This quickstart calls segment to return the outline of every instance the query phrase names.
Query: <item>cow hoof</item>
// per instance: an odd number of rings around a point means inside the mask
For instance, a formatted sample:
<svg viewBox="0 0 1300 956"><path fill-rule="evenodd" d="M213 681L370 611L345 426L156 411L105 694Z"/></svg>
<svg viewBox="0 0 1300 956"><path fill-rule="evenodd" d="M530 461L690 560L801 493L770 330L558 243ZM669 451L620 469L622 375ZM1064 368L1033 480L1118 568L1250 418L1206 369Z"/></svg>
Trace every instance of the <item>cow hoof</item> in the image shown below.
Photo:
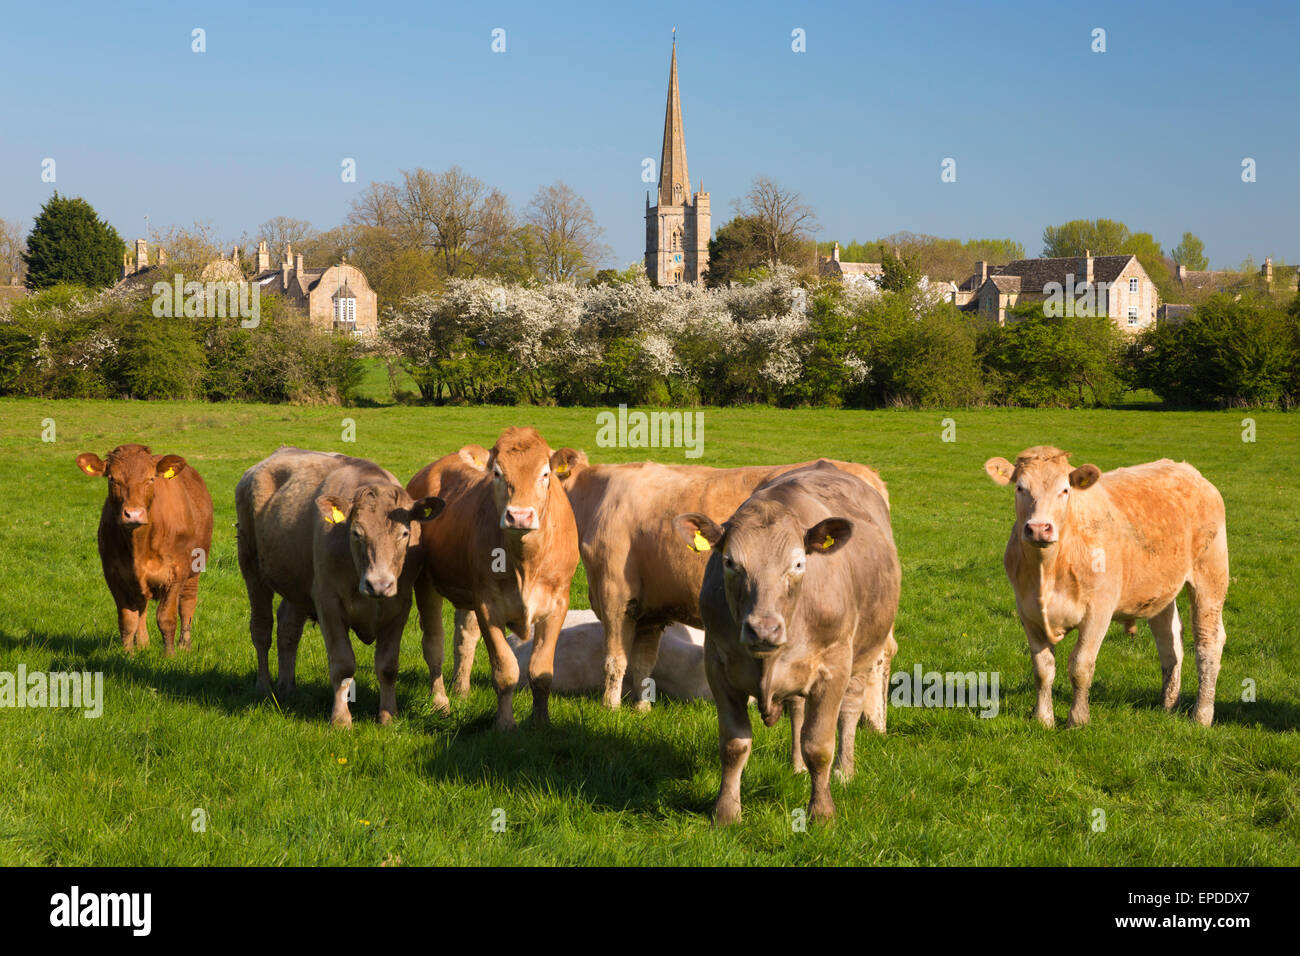
<svg viewBox="0 0 1300 956"><path fill-rule="evenodd" d="M276 687L276 692L277 698L283 700L288 698L294 694L296 690L296 684L285 684L281 682L277 682Z"/></svg>
<svg viewBox="0 0 1300 956"><path fill-rule="evenodd" d="M518 727L516 722L512 719L508 721L498 719L494 725L494 729L499 732L509 733L517 731Z"/></svg>
<svg viewBox="0 0 1300 956"><path fill-rule="evenodd" d="M829 798L824 801L813 801L810 805L808 811L809 818L816 821L829 821L833 819L835 815L835 806Z"/></svg>
<svg viewBox="0 0 1300 956"><path fill-rule="evenodd" d="M652 708L652 702L643 700L637 702L635 705L635 712L643 714L651 712Z"/></svg>
<svg viewBox="0 0 1300 956"><path fill-rule="evenodd" d="M270 681L258 678L255 683L255 692L260 695L266 696L271 694L272 690Z"/></svg>
<svg viewBox="0 0 1300 956"><path fill-rule="evenodd" d="M713 823L714 827L721 827L730 825L738 821L741 816L741 810L739 804L730 802L726 803L719 802L715 807Z"/></svg>
<svg viewBox="0 0 1300 956"><path fill-rule="evenodd" d="M847 784L853 780L855 773L855 768L851 767L837 767L834 771L834 775L837 781L843 784Z"/></svg>
<svg viewBox="0 0 1300 956"><path fill-rule="evenodd" d="M1066 722L1066 729L1070 729L1087 726L1090 721L1089 715L1085 715L1078 717L1071 715Z"/></svg>
<svg viewBox="0 0 1300 956"><path fill-rule="evenodd" d="M350 729L352 725L352 718L347 712L343 714L335 714L332 718L332 725L337 728L342 729Z"/></svg>
<svg viewBox="0 0 1300 956"><path fill-rule="evenodd" d="M801 762L792 763L792 772L797 775L806 774L808 771L806 764Z"/></svg>
<svg viewBox="0 0 1300 956"><path fill-rule="evenodd" d="M470 686L468 681L463 683L459 681L453 684L452 693L454 696L462 698L468 696L470 691Z"/></svg>
<svg viewBox="0 0 1300 956"><path fill-rule="evenodd" d="M392 712L386 711L381 711L378 717L378 724L386 726L392 724L394 720L394 715Z"/></svg>
<svg viewBox="0 0 1300 956"><path fill-rule="evenodd" d="M1194 717L1195 722L1205 727L1211 726L1213 719L1213 707L1204 710L1197 708Z"/></svg>
<svg viewBox="0 0 1300 956"><path fill-rule="evenodd" d="M445 693L433 697L431 705L434 712L443 716L450 716L450 701Z"/></svg>

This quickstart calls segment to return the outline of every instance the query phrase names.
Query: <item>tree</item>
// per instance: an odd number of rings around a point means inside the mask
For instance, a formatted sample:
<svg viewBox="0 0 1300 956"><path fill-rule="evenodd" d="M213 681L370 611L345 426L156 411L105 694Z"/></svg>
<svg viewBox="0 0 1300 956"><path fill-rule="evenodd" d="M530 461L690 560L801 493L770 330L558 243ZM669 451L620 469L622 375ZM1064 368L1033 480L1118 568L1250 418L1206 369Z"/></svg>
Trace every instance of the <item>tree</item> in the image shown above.
<svg viewBox="0 0 1300 956"><path fill-rule="evenodd" d="M1124 244L1130 239L1130 232L1124 223L1107 219L1090 220L1074 220L1058 226L1046 226L1043 233L1043 256L1048 258L1069 257L1081 257L1089 251L1094 255L1117 255L1125 252Z"/></svg>
<svg viewBox="0 0 1300 956"><path fill-rule="evenodd" d="M581 275L589 275L607 251L599 239L603 232L587 202L561 180L538 189L526 210L525 221L536 237L541 251L541 277L552 281L573 279Z"/></svg>
<svg viewBox="0 0 1300 956"><path fill-rule="evenodd" d="M273 267L277 265L277 258L283 251L286 244L297 244L301 246L314 234L315 230L309 221L283 216L276 216L260 225L258 239L266 242Z"/></svg>
<svg viewBox="0 0 1300 956"><path fill-rule="evenodd" d="M803 266L804 246L810 241L817 224L815 211L802 200L801 194L782 187L765 177L755 179L748 193L733 204L737 213L752 220L754 229L762 241L765 255L770 264L784 263Z"/></svg>
<svg viewBox="0 0 1300 956"><path fill-rule="evenodd" d="M105 221L100 219L91 205L82 198L62 198L56 192L43 206L27 239L27 251L21 254L27 269L27 287L34 290L44 289L60 283L74 283L97 289L111 284L119 278L125 246L117 231Z"/></svg>
<svg viewBox="0 0 1300 956"><path fill-rule="evenodd" d="M719 228L709 243L709 264L705 279L706 286L714 288L723 287L763 265L765 261L765 246L756 220L752 217L737 216Z"/></svg>
<svg viewBox="0 0 1300 956"><path fill-rule="evenodd" d="M1172 250L1171 257L1175 263L1184 266L1187 270L1199 271L1208 269L1208 261L1204 253L1204 243L1196 236L1189 232L1185 232L1179 245Z"/></svg>
<svg viewBox="0 0 1300 956"><path fill-rule="evenodd" d="M421 168L402 172L403 180L396 193L402 224L403 240L409 245L429 250L438 258L447 277L472 276L481 271L490 271L491 263L504 256L515 233L516 223L507 199L499 190L489 187L456 165L440 174Z"/></svg>
<svg viewBox="0 0 1300 956"><path fill-rule="evenodd" d="M21 278L25 247L20 225L0 218L0 285L9 284L14 276Z"/></svg>
<svg viewBox="0 0 1300 956"><path fill-rule="evenodd" d="M881 244L880 250L882 273L879 283L880 288L884 291L897 292L907 292L918 288L922 274L917 253L913 250L904 248L896 252Z"/></svg>

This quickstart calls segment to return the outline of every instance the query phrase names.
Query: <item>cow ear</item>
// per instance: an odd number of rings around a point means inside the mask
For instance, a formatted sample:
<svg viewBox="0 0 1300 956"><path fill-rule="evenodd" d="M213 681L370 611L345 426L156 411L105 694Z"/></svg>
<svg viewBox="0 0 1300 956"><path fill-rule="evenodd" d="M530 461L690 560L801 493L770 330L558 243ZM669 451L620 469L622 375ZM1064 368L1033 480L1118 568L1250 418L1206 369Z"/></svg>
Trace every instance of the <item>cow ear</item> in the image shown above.
<svg viewBox="0 0 1300 956"><path fill-rule="evenodd" d="M586 467L589 463L588 459L584 452L571 448L565 447L554 452L551 457L550 462L552 473L562 480L570 477L576 467Z"/></svg>
<svg viewBox="0 0 1300 956"><path fill-rule="evenodd" d="M852 536L852 523L845 518L833 517L820 521L806 532L804 542L805 553L829 554L841 548Z"/></svg>
<svg viewBox="0 0 1300 956"><path fill-rule="evenodd" d="M1069 475L1069 484L1076 489L1083 490L1088 488L1095 484L1101 475L1100 469L1092 464L1086 464L1073 469Z"/></svg>
<svg viewBox="0 0 1300 956"><path fill-rule="evenodd" d="M157 475L171 480L187 467L187 463L183 457L175 455L164 455L156 464L155 469Z"/></svg>
<svg viewBox="0 0 1300 956"><path fill-rule="evenodd" d="M701 553L706 552L719 543L725 530L705 515L698 513L686 513L675 516L672 522L673 528L691 550Z"/></svg>
<svg viewBox="0 0 1300 956"><path fill-rule="evenodd" d="M426 522L434 519L444 510L446 502L442 498L435 496L428 496L415 501L410 509L411 519L418 522Z"/></svg>
<svg viewBox="0 0 1300 956"><path fill-rule="evenodd" d="M77 456L76 462L79 468L87 475L94 477L99 477L104 475L107 467L105 462L97 455L93 453L83 453Z"/></svg>
<svg viewBox="0 0 1300 956"><path fill-rule="evenodd" d="M1010 484L1014 473L1014 466L1003 457L995 457L987 460L984 465L984 469L991 479L996 483L1004 486Z"/></svg>
<svg viewBox="0 0 1300 956"><path fill-rule="evenodd" d="M316 504L325 522L330 525L336 525L346 522L353 503L342 498L335 496L326 495L316 498Z"/></svg>
<svg viewBox="0 0 1300 956"><path fill-rule="evenodd" d="M459 457L468 465L478 471L485 471L490 457L490 452L481 445L471 444L461 448L458 453Z"/></svg>

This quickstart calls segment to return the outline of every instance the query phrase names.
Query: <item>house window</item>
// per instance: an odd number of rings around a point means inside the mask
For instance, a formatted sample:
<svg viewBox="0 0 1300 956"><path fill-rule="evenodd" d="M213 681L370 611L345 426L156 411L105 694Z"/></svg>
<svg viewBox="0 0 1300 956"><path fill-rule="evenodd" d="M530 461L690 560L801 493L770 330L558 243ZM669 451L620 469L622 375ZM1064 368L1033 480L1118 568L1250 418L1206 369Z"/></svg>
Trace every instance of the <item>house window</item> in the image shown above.
<svg viewBox="0 0 1300 956"><path fill-rule="evenodd" d="M334 331L356 332L356 300L352 297L339 297L334 300Z"/></svg>
<svg viewBox="0 0 1300 956"><path fill-rule="evenodd" d="M1138 325L1138 309L1135 305L1128 308L1128 325L1133 326Z"/></svg>
<svg viewBox="0 0 1300 956"><path fill-rule="evenodd" d="M1129 279L1129 293L1135 295L1139 293L1139 280L1136 276Z"/></svg>

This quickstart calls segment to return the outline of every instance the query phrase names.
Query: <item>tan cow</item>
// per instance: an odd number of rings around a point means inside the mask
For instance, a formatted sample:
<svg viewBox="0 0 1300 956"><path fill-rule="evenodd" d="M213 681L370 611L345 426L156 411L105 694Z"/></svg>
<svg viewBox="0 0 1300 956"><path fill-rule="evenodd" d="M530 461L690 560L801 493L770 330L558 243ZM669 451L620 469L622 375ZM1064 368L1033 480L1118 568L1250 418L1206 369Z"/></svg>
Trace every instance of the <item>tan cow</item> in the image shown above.
<svg viewBox="0 0 1300 956"><path fill-rule="evenodd" d="M725 825L741 816L740 779L753 742L747 699L755 696L763 722L772 727L779 719L785 699L807 699L807 719L800 745L811 777L810 817L826 818L835 814L828 784L839 725L838 769L846 780L853 776L855 731L864 706L874 712L882 730L888 678L879 665L889 646L898 605L901 573L884 498L863 482L824 461L777 476L756 489L721 526L704 514L679 514L672 523L689 550L709 555L698 605L705 625L705 666L718 714L722 775L714 821Z"/></svg>
<svg viewBox="0 0 1300 956"><path fill-rule="evenodd" d="M147 607L151 599L158 601L157 622L164 639L164 654L174 656L178 623L182 650L190 649L200 576L210 550L213 525L213 503L201 475L179 455L154 455L146 445L124 444L109 452L106 462L93 453L79 454L76 465L87 475L108 478L108 488L98 527L98 545L103 573L118 610L119 633L125 650L148 646Z"/></svg>
<svg viewBox="0 0 1300 956"><path fill-rule="evenodd" d="M577 522L590 602L605 630L606 645L604 706L618 709L630 660L631 691L641 711L651 707L642 692L654 667L662 631L671 621L702 627L698 603L707 557L682 550L672 527L672 516L685 511L700 512L718 523L726 520L757 486L775 476L813 463L733 468L660 464L652 462L591 465L583 452L564 447L551 458L553 471L563 482ZM877 490L888 506L888 494L884 483L872 468L851 462L830 461L836 467L853 474ZM457 640L472 648L472 630ZM795 763L800 764L799 746L795 747ZM461 686L462 673L457 668L457 687ZM467 688L468 670L462 675Z"/></svg>
<svg viewBox="0 0 1300 956"><path fill-rule="evenodd" d="M430 669L435 707L448 708L442 675L444 636L441 607L443 596L460 610L474 612L480 632L486 634L498 704L496 726L504 731L515 728L512 705L519 665L506 637L507 629L522 635L536 635L528 673L533 695L532 720L546 724L555 646L568 609L571 581L579 560L577 529L568 499L551 475L551 450L536 429L508 427L488 453L478 445L466 447L423 468L407 485L412 497L439 495L448 503L444 513L425 528L422 544L426 555L425 570L416 582L425 657ZM464 662L467 690L469 661Z"/></svg>
<svg viewBox="0 0 1300 956"><path fill-rule="evenodd" d="M1013 464L998 456L985 462L985 470L998 485L1014 484L1016 517L1003 559L1033 659L1038 688L1037 717L1045 726L1053 725L1052 688L1055 672L1054 646L1076 627L1080 635L1068 662L1074 691L1068 726L1085 725L1089 719L1089 692L1098 652L1110 621L1149 620L1163 670L1163 705L1172 710L1179 695L1183 649L1176 597L1187 585L1192 609L1199 682L1195 719L1207 727L1213 720L1215 684L1226 639L1221 613L1229 580L1224 502L1217 489L1191 465L1165 460L1102 472L1093 464L1071 467L1067 453L1045 445L1024 450Z"/></svg>
<svg viewBox="0 0 1300 956"><path fill-rule="evenodd" d="M410 612L412 584L419 570L421 522L429 522L442 510L443 502L434 496L413 500L393 475L372 462L343 455L283 447L245 472L236 487L238 559L250 600L250 632L258 657L257 688L270 693L269 652L272 636L272 602L277 592L282 598L276 613L280 697L286 697L294 691L297 649L306 620L318 620L325 643L334 698L332 720L336 726L351 726L348 697L357 666L348 631L375 647L375 669L380 687L379 723L390 723L397 709L395 688L402 632Z"/></svg>

